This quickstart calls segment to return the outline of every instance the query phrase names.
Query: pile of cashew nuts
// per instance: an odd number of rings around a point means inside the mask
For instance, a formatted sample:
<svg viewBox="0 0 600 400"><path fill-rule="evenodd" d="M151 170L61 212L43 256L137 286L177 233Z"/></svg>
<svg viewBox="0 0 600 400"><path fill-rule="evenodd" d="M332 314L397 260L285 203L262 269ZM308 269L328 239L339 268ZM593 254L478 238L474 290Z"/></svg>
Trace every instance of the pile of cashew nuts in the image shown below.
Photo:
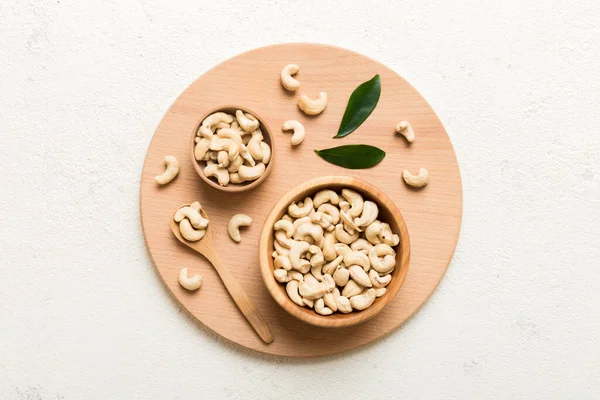
<svg viewBox="0 0 600 400"><path fill-rule="evenodd" d="M174 221L179 223L179 230L183 238L193 242L201 240L204 236L209 223L209 220L203 217L200 212L202 208L199 202L194 202L189 206L185 206L178 209L174 215Z"/></svg>
<svg viewBox="0 0 600 400"><path fill-rule="evenodd" d="M392 278L391 274L396 265L396 253L394 249L399 243L399 236L393 233L389 224L378 220L379 210L375 202L363 199L362 194L345 187L340 193L327 189L319 191L312 197L306 197L303 201L291 203L283 217L274 224L274 276L277 281L286 285L286 291L290 299L299 306L313 308L319 315L330 315L335 312L348 313L367 309L384 293Z"/></svg>
<svg viewBox="0 0 600 400"><path fill-rule="evenodd" d="M195 140L194 156L197 161L205 161L206 165L203 171L205 176L215 178L220 186L226 186L230 183L237 184L256 180L265 173L266 167L271 158L271 147L263 141L263 136L258 119L252 115L237 109L235 116L224 112L217 112L210 115L203 120L198 130Z"/></svg>

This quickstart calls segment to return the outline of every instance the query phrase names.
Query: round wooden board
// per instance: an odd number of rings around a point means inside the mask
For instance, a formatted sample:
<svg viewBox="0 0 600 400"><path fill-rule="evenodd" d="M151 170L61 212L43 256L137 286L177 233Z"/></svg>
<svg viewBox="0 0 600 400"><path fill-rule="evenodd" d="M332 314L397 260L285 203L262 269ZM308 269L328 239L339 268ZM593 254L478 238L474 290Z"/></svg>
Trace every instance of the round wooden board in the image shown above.
<svg viewBox="0 0 600 400"><path fill-rule="evenodd" d="M434 291L447 269L458 239L462 213L462 189L459 169L452 145L440 121L422 96L400 76L383 65L362 55L340 48L316 44L283 44L256 49L223 62L200 77L181 94L168 111L158 127L148 150L141 179L140 200L141 218L146 241L157 271L167 287L187 311L207 327L228 340L250 349L270 354L295 357L325 356L357 348L384 336L394 330L415 313ZM277 200L293 187L307 180L324 175L347 175L365 180L383 190L398 206L406 221L411 241L411 262L406 280L394 300L376 317L363 324L343 329L317 328L296 320L277 305L264 286L258 263L259 233L268 213ZM195 172L190 155L190 135L199 118L209 109L226 104L239 104L252 109L264 119L274 134L276 156L273 171L263 184L252 191L241 193L224 193L208 186ZM224 263L235 274L270 326L275 338L273 344L264 344L250 327L229 296L215 271L205 259L177 241L170 230L170 217L179 206L196 200L202 203L210 218L217 250ZM378 106L362 126L346 138L334 139L350 94L361 83L372 78L376 74L381 74L382 90ZM326 163L312 151L351 143L364 143L380 147L388 154L374 169L348 170ZM305 93L314 98L321 90L328 93L329 101L326 110L317 117L307 117L296 106L297 96ZM237 213L247 213L253 218L253 225L242 233L242 243L236 244L228 236L226 227L230 217ZM423 190L411 190L402 182L401 173L406 167L414 172L421 166L430 170L431 181ZM153 178L163 171L165 155L175 155L181 163L180 176L164 187L158 187ZM297 77L302 86L295 94L286 92L279 83L280 70L287 63L297 63L301 69ZM184 266L204 276L203 288L194 293L187 292L178 285L178 272ZM307 132L304 142L295 149L290 146L290 135L281 132L280 127L286 119L297 119L303 123ZM395 124L402 119L410 121L415 130L417 139L411 146L394 133Z"/></svg>

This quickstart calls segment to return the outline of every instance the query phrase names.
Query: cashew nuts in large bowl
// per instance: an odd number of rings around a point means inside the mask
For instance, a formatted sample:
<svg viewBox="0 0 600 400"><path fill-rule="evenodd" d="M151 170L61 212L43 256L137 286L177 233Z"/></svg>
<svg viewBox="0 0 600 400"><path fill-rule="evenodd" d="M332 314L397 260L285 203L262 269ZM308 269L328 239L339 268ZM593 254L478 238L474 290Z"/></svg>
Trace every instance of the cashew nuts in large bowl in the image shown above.
<svg viewBox="0 0 600 400"><path fill-rule="evenodd" d="M268 290L278 304L291 315L312 325L324 327L347 327L363 322L377 315L394 297L404 281L408 268L410 256L410 240L404 219L396 206L383 192L366 182L343 176L328 176L311 180L296 187L281 198L273 207L265 222L260 237L259 256L263 280Z"/></svg>
<svg viewBox="0 0 600 400"><path fill-rule="evenodd" d="M266 179L272 168L274 156L274 139L266 123L255 113L243 107L233 106L223 106L206 113L199 121L192 133L191 149L194 168L200 177L208 184L217 189L230 192L238 192L250 190L258 186Z"/></svg>

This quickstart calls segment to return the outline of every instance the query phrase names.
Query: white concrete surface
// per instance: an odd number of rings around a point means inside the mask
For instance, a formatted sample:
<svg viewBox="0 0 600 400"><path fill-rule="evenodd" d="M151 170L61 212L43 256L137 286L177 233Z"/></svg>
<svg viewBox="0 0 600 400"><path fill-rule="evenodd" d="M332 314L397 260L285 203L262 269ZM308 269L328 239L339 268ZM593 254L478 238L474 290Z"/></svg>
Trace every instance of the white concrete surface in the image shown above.
<svg viewBox="0 0 600 400"><path fill-rule="evenodd" d="M600 9L595 1L394 2L262 1L235 0L228 5L194 0L172 5L162 1L4 0L0 2L0 390L0 399L171 399L318 398L329 392L330 398L409 399L596 399L600 397L600 145L599 116ZM144 155L154 129L171 103L190 82L218 62L255 47L287 41L322 42L346 47L373 57L399 72L423 93L442 119L456 148L464 183L464 222L453 264L437 292L412 321L379 343L343 356L309 361L293 361L261 356L222 343L187 317L164 290L145 251L138 215L138 184Z"/></svg>

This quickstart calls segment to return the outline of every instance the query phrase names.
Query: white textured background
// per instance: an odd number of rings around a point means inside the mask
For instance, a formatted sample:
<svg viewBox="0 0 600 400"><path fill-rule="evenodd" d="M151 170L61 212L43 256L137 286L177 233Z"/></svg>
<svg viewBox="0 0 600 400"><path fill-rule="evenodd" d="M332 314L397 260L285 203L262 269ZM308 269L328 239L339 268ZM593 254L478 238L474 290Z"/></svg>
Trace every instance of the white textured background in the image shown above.
<svg viewBox="0 0 600 400"><path fill-rule="evenodd" d="M600 399L600 142L599 119L600 8L595 1L470 1L387 1L376 5L366 1L233 1L227 6L195 0L172 6L162 1L1 0L0 5L0 335L0 399L99 399L318 398L327 393L333 398L472 399ZM159 281L144 246L138 213L139 178L147 146L162 115L186 85L215 64L254 47L289 41L310 41L339 45L371 56L400 73L423 94L440 116L455 146L464 183L464 221L455 257L438 291L415 317L386 339L348 355L310 361L293 361L257 355L218 341L180 310Z"/></svg>

